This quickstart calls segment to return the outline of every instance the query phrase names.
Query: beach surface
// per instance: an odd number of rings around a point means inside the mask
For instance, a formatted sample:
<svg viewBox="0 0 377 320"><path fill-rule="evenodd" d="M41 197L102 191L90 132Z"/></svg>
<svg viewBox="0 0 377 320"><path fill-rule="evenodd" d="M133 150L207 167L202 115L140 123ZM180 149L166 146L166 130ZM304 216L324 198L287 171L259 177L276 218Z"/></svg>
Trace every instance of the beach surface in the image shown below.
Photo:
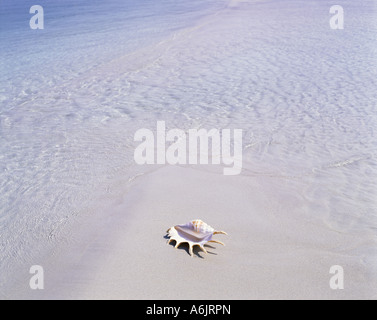
<svg viewBox="0 0 377 320"><path fill-rule="evenodd" d="M45 290L31 292L25 288L15 293L17 297L32 299L241 299L366 299L376 297L375 272L369 266L368 255L375 251L375 239L337 232L313 219L303 219L304 206L296 182L287 182L284 192L267 178L253 178L228 177L188 168L166 167L136 181L128 194L104 214L99 214L94 224L83 222L73 234L69 243L58 249L43 265L45 269ZM195 218L200 218L227 232L228 236L216 234L215 239L223 241L226 245L211 244L207 247L208 255L196 248L193 257L189 256L187 244L175 249L173 244L168 246L165 231L171 226L184 223ZM329 283L331 278L330 269L334 265L345 266L345 290L330 290ZM366 250L361 256L359 248Z"/></svg>
<svg viewBox="0 0 377 320"><path fill-rule="evenodd" d="M329 22L330 1L243 1L209 1L209 9L194 1L181 8L166 0L163 12L155 12L155 19L143 20L151 6L135 9L130 16L140 28L136 37L142 42L123 43L121 17L102 34L110 37L113 33L114 51L95 46L98 30L59 39L46 27L45 39L51 47L68 45L72 39L84 45L71 53L76 59L46 57L46 67L54 65L55 69L36 80L23 74L22 66L43 67L24 58L14 61L15 67L2 74L0 95L1 181L0 241L2 258L0 262L0 299L377 299L377 165L376 161L377 85L377 11L374 1L341 1L347 13L345 30L331 30ZM224 176L222 165L136 165L134 158L136 131L143 128L156 132L157 121L165 121L167 129L243 129L243 161L241 175ZM227 245L210 244L207 255L196 248L192 258L185 244L177 249L167 243L166 229L198 218L228 234L214 237ZM31 290L29 269L32 265L41 265L44 271L44 290ZM330 285L332 266L341 266L344 271L344 290L333 290ZM9 60L12 51L10 46L2 55ZM111 2L119 12L118 1ZM143 37L153 29L154 35Z"/></svg>

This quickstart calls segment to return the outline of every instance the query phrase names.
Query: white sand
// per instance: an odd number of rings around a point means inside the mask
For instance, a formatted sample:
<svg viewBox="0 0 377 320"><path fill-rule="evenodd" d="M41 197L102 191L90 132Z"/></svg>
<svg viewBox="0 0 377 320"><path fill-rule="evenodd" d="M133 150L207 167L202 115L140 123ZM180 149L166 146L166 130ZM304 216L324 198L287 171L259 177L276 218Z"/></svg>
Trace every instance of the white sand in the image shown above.
<svg viewBox="0 0 377 320"><path fill-rule="evenodd" d="M376 297L375 276L368 273L369 268L359 258L355 251L358 245L375 246L375 242L363 243L363 239L336 232L319 223L303 219L301 198L280 191L272 185L269 178L226 177L188 168L166 167L148 176L142 177L135 182L131 192L100 220L87 232L67 247L61 249L51 262L44 265L46 272L46 288L42 291L21 290L17 292L18 297L34 298L111 299L220 299L309 298L318 299L369 298ZM196 249L192 259L187 251L187 245L175 250L173 245L167 245L164 231L173 225L183 223L198 218L228 232L229 236L217 235L218 239L226 243L226 247L210 244L208 256ZM345 270L345 291L332 291L329 286L331 265L343 265ZM287 183L287 191L298 187L293 183ZM89 225L83 221L87 231Z"/></svg>

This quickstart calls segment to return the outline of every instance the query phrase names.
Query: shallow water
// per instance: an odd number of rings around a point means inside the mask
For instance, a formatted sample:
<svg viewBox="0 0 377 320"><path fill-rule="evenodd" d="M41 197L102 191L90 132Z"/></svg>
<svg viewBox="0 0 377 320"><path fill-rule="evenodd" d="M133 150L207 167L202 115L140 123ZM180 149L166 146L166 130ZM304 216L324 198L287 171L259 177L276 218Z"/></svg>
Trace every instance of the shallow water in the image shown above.
<svg viewBox="0 0 377 320"><path fill-rule="evenodd" d="M134 74L152 59L160 56L161 52L152 49L171 38L177 33L195 25L198 21L226 6L226 1L178 1L165 0L157 2L149 0L131 1L116 0L106 1L50 1L42 0L37 3L43 6L45 14L45 30L31 30L29 26L29 8L36 3L29 1L2 1L0 8L0 70L0 238L2 279L6 278L5 270L12 270L16 266L37 256L51 242L62 227L96 200L95 190L104 195L113 193L107 182L119 176L127 183L139 170L130 168L133 164L132 141L137 119L134 104L139 103L153 107L152 102L141 101L138 95L130 96L131 89L137 83L129 81L131 76L125 69L129 68ZM133 58L119 68L119 59Z"/></svg>
<svg viewBox="0 0 377 320"><path fill-rule="evenodd" d="M245 1L227 8L226 1L164 1L156 7L155 1L139 1L135 8L131 1L79 2L79 7L70 5L68 0L55 5L46 1L45 31L33 32L28 28L28 1L10 5L8 0L0 12L6 19L1 19L0 132L0 242L2 253L1 269L10 269L21 261L30 261L48 243L58 237L66 222L95 205L99 197L114 196L123 192L125 184L148 169L134 164L133 153L135 146L132 135L140 128L155 129L157 120L164 120L169 128L236 128L244 130L244 176L266 176L268 182L300 199L303 217L320 221L337 232L351 233L375 241L377 236L377 166L376 162L377 84L377 10L373 1L343 1L347 13L345 30L335 31L329 28L329 9L332 3L325 1ZM364 246L359 256L366 261L376 263L376 251ZM12 13L26 7L26 14ZM287 181L294 182L295 188L289 189Z"/></svg>

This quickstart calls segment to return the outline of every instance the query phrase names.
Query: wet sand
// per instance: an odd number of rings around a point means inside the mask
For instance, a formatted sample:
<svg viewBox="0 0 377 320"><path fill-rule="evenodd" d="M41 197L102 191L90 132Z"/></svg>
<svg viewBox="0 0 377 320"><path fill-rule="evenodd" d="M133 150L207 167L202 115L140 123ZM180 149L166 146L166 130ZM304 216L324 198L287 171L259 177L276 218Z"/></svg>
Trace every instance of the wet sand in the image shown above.
<svg viewBox="0 0 377 320"><path fill-rule="evenodd" d="M45 264L46 274L46 289L38 292L26 290L17 294L28 298L43 299L286 299L323 299L370 298L375 289L367 267L356 253L357 244L369 245L356 237L334 231L318 221L303 218L300 199L283 193L269 184L271 180L264 178L227 177L190 168L165 167L149 175L139 178L125 198L119 201L114 210L91 226L84 222L86 232L59 252L51 264ZM214 243L207 247L207 256L197 247L194 251L194 257L190 257L187 244L175 250L173 244L168 245L165 231L171 226L187 222L193 219L201 219L218 229L224 229L229 235L216 235L215 239L223 241L226 247ZM332 265L345 266L345 290L331 290L329 283L331 276L328 271ZM287 190L297 186L287 184Z"/></svg>

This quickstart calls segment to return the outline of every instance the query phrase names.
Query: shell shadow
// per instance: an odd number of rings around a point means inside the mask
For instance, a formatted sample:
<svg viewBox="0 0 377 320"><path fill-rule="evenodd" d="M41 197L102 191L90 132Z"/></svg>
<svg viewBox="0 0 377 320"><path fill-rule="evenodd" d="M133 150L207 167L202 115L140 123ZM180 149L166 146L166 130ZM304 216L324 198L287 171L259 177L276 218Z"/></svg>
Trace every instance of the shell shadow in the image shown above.
<svg viewBox="0 0 377 320"><path fill-rule="evenodd" d="M195 256L196 256L199 258L204 259L205 254L206 255L198 246L194 246L193 252ZM189 246L187 243L183 243L175 250L184 250L190 256L189 250ZM203 245L207 248L216 249L216 248L210 245L207 244ZM172 241L169 245L173 247L175 247L176 243L175 241ZM208 254L215 255L217 255L218 254L207 250ZM165 235L163 238L166 240L168 240L170 239L168 235Z"/></svg>

